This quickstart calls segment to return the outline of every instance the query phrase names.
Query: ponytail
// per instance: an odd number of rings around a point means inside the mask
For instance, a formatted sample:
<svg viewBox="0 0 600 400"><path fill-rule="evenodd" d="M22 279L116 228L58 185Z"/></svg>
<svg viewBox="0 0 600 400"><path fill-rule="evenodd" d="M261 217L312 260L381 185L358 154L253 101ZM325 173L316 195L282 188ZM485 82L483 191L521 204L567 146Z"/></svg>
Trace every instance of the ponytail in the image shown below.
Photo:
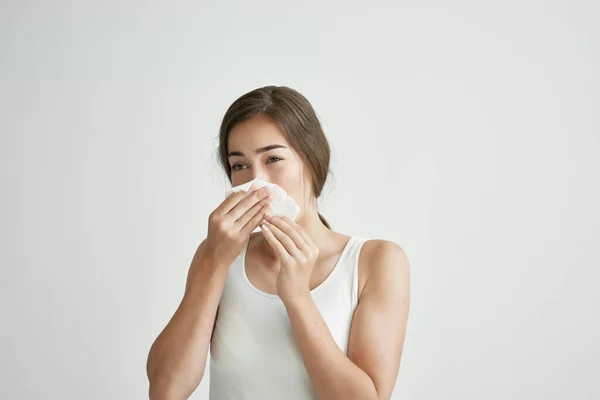
<svg viewBox="0 0 600 400"><path fill-rule="evenodd" d="M331 227L327 220L319 213L318 214L318 215L320 219L327 228L331 230Z"/></svg>

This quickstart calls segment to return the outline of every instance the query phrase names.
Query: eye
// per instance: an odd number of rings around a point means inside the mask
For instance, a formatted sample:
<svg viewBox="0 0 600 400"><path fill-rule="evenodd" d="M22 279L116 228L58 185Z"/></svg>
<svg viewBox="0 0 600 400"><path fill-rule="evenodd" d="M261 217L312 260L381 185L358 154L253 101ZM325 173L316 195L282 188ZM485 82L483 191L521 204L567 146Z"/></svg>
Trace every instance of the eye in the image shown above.
<svg viewBox="0 0 600 400"><path fill-rule="evenodd" d="M282 158L275 156L271 156L273 157L269 157L268 160L272 160L275 159L275 161L273 161L273 162L281 160L283 160Z"/></svg>
<svg viewBox="0 0 600 400"><path fill-rule="evenodd" d="M240 171L243 169L244 165L240 163L236 163L231 166L231 170L234 171ZM267 159L267 163L270 163L279 161L284 160L281 158L276 156L272 156ZM241 167L242 168L237 168L237 167Z"/></svg>
<svg viewBox="0 0 600 400"><path fill-rule="evenodd" d="M231 169L234 171L238 171L242 169L238 169L235 167L239 166L243 166L243 164L237 163L233 165L232 164Z"/></svg>

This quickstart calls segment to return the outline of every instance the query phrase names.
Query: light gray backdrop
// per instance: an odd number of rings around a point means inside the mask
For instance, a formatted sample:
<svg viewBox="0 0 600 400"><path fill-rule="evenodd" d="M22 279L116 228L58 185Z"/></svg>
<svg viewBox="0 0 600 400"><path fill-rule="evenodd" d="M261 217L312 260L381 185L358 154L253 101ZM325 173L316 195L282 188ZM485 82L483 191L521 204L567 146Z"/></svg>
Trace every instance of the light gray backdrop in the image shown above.
<svg viewBox="0 0 600 400"><path fill-rule="evenodd" d="M218 125L228 105L243 93L265 84L287 85L300 91L314 104L333 148L333 174L321 202L321 211L341 233L389 239L403 246L411 262L412 302L404 354L394 399L600 399L599 307L600 221L600 7L597 1L564 1L278 2L204 2L64 1L2 1L0 11L1 254L0 399L144 399L147 395L145 365L148 348L178 306L193 253L206 233L207 215L220 203L227 183L214 158ZM208 384L203 382L192 398L207 399Z"/></svg>

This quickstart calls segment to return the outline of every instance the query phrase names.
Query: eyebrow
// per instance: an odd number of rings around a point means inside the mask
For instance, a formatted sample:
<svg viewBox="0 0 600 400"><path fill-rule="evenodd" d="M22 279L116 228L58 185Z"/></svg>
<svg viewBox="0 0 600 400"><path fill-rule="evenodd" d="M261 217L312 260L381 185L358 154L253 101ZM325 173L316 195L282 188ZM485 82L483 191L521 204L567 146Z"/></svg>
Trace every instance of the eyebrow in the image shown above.
<svg viewBox="0 0 600 400"><path fill-rule="evenodd" d="M273 144L268 146L262 147L255 150L255 154L259 154L278 148L289 148L285 146L277 144ZM229 158L233 156L238 156L245 157L245 153L238 151L231 151L233 152L229 152L227 158Z"/></svg>

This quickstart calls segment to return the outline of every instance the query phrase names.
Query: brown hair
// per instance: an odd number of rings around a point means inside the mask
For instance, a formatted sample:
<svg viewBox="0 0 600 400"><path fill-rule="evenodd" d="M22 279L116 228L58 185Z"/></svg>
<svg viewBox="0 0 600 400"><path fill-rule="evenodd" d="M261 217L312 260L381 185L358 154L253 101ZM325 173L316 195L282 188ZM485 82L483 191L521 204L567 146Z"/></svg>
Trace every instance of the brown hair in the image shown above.
<svg viewBox="0 0 600 400"><path fill-rule="evenodd" d="M221 165L231 183L231 170L228 160L227 140L230 130L237 124L259 115L266 115L275 121L292 147L300 156L311 174L312 192L316 198L320 196L329 173L330 155L330 147L315 111L309 101L297 91L285 86L265 86L251 91L243 95L233 102L225 114L220 127L218 152ZM320 220L330 229L330 225L322 215L318 213Z"/></svg>

